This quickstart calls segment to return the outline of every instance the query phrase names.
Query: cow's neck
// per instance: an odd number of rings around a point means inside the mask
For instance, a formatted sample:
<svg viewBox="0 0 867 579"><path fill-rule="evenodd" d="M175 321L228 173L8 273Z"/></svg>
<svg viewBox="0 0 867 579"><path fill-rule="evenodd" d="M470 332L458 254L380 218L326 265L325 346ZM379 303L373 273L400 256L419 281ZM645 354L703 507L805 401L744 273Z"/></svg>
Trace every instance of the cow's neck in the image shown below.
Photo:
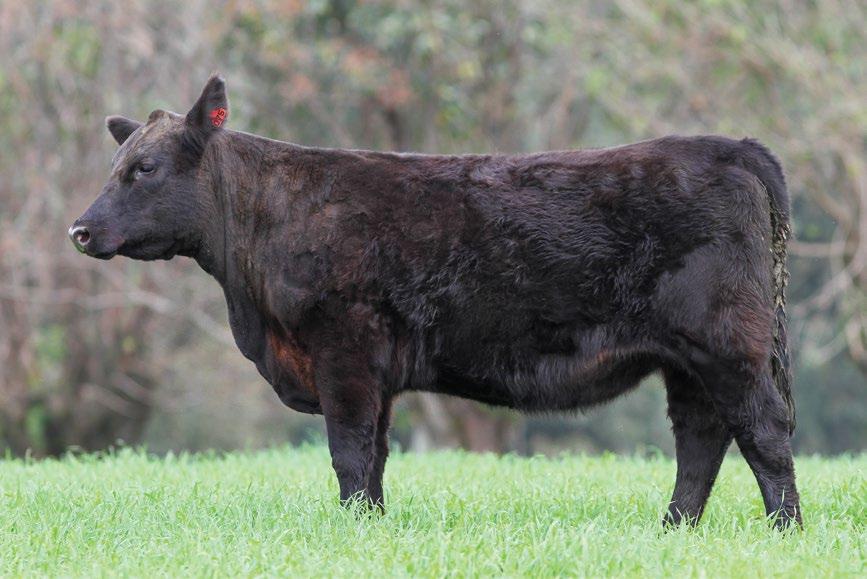
<svg viewBox="0 0 867 579"><path fill-rule="evenodd" d="M227 250L229 246L229 237L227 215L228 196L231 194L232 184L226 182L226 177L221 169L222 155L218 147L208 147L199 167L199 189L197 193L201 199L205 200L201 222L203 227L201 247L194 257L202 269L213 276L225 289L230 273L230 269L227 258Z"/></svg>
<svg viewBox="0 0 867 579"><path fill-rule="evenodd" d="M220 141L211 144L206 149L200 167L201 197L208 200L202 246L196 259L201 267L213 276L225 287L238 275L237 248L250 245L245 228L238 218L248 213L251 193L256 191L262 178L261 172L254 165L261 157L260 145L253 136L226 131L217 137Z"/></svg>
<svg viewBox="0 0 867 579"><path fill-rule="evenodd" d="M267 141L248 135L226 131L219 136L220 142L212 143L205 151L200 170L201 196L208 199L202 243L195 261L221 284L227 302L230 324L237 344L244 355L260 366L263 362L266 321L252 291L256 285L249 278L249 263L243 263L242 256L247 255L251 260L252 237L249 225L244 222L252 213L253 195L262 189L261 182L266 177L258 166L267 148Z"/></svg>
<svg viewBox="0 0 867 579"><path fill-rule="evenodd" d="M254 259L262 242L261 235L255 236L256 230L267 229L269 220L281 219L273 214L274 208L262 202L262 196L267 196L274 187L273 173L276 165L284 173L301 147L244 133L225 131L219 136L220 141L207 148L202 163L202 176L200 180L206 190L202 194L211 199L202 248L197 259L202 268L215 277L227 291L232 286L261 286L254 278L265 273L254 269L259 261Z"/></svg>

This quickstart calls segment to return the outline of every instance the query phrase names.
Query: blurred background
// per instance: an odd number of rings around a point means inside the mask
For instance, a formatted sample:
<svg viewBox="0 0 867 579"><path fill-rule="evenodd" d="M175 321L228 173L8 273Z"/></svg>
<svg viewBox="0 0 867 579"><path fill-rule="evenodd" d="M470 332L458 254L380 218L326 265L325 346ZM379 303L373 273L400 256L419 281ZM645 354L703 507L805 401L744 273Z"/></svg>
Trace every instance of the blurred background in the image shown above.
<svg viewBox="0 0 867 579"><path fill-rule="evenodd" d="M115 147L102 122L108 113L145 119L153 108L187 111L210 73L219 69L229 82L232 128L308 145L454 153L601 147L670 134L716 133L760 138L783 160L793 198L796 239L790 245L789 313L794 350L798 428L793 442L798 453L837 453L867 449L867 4L861 0L677 0L588 2L565 0L496 0L126 1L0 0L0 447L13 454L54 455L68 448L101 449L123 440L155 451L248 448L323 438L322 420L287 410L232 343L220 288L190 260L142 264L120 258L106 263L80 257L66 238L66 228L101 191ZM523 453L574 451L672 452L661 382L652 380L629 396L583 415L522 416L444 397L407 394L397 409L393 439L403 450L448 447Z"/></svg>

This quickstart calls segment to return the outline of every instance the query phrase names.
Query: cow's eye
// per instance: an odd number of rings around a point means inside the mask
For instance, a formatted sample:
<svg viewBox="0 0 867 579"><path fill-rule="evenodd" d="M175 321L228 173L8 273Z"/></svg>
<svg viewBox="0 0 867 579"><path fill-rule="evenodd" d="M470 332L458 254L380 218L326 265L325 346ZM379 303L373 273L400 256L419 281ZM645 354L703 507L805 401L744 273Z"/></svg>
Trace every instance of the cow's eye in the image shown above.
<svg viewBox="0 0 867 579"><path fill-rule="evenodd" d="M154 172L155 167L152 163L144 162L140 163L136 169L137 176L142 175L148 175Z"/></svg>

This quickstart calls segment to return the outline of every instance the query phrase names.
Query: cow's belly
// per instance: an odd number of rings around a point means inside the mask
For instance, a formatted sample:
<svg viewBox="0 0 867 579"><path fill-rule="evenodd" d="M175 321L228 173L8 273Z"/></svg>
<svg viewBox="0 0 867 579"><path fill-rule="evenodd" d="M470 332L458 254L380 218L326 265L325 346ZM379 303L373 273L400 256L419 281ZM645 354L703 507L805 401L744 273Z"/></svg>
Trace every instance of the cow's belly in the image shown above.
<svg viewBox="0 0 867 579"><path fill-rule="evenodd" d="M272 386L282 402L294 410L305 413L314 414L322 414L320 402L314 379L312 360L308 352L296 342L293 336L280 332L268 331L264 365L262 373Z"/></svg>
<svg viewBox="0 0 867 579"><path fill-rule="evenodd" d="M663 365L666 358L654 349L633 347L611 347L580 355L538 355L526 358L520 369L511 371L492 367L480 375L478 366L468 372L451 369L441 369L435 391L470 399L489 404L529 411L547 411L577 409L599 404L617 397L638 385L642 379Z"/></svg>

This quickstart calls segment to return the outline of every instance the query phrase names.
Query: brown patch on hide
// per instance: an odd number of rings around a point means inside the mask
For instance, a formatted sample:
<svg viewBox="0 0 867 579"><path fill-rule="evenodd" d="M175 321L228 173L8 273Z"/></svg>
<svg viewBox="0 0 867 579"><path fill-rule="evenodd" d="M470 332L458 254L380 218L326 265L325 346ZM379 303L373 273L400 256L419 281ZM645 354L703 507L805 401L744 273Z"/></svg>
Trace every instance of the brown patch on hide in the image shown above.
<svg viewBox="0 0 867 579"><path fill-rule="evenodd" d="M280 332L268 331L268 342L276 364L282 372L288 373L296 377L298 382L309 392L314 396L318 398L314 377L312 360L309 354L302 348L291 334Z"/></svg>

